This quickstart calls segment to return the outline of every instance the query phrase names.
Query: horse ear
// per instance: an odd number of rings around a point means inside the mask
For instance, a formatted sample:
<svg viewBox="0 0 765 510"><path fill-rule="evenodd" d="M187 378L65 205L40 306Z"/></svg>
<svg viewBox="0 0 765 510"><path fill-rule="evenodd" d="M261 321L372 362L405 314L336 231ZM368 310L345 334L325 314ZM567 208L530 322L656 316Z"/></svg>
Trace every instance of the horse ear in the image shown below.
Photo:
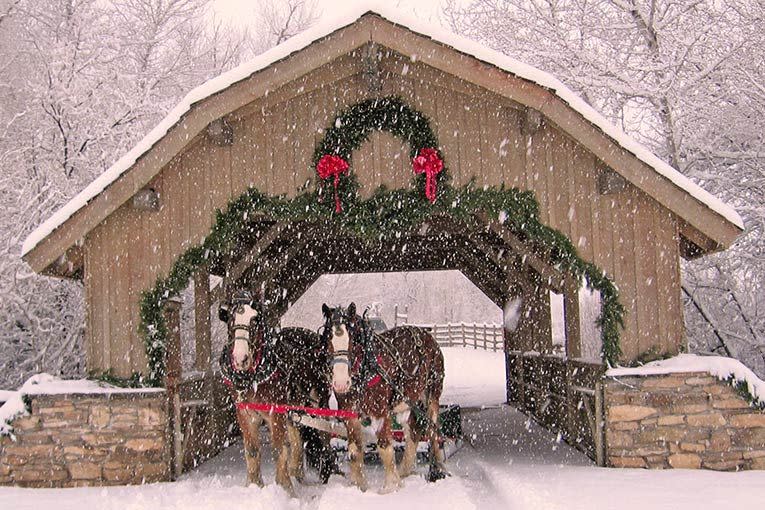
<svg viewBox="0 0 765 510"><path fill-rule="evenodd" d="M331 318L331 311L329 307L328 307L326 303L325 302L322 306L322 312L326 319L327 317L327 319Z"/></svg>
<svg viewBox="0 0 765 510"><path fill-rule="evenodd" d="M228 323L229 317L229 312L227 308L223 306L221 306L218 311L218 315L219 319L223 322Z"/></svg>
<svg viewBox="0 0 765 510"><path fill-rule="evenodd" d="M348 313L351 317L355 317L356 315L356 306L354 302L351 302L348 308Z"/></svg>

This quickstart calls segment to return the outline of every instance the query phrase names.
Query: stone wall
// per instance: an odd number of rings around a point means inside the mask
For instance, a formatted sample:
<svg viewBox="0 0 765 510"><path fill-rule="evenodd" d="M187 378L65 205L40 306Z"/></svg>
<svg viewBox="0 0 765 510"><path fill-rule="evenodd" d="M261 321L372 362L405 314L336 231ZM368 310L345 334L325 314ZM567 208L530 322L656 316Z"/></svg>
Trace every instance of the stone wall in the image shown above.
<svg viewBox="0 0 765 510"><path fill-rule="evenodd" d="M0 437L0 485L16 485L30 487L62 487L133 484L170 480L170 451L168 441L168 411L167 396L164 391L132 391L92 394L30 395L26 397L31 403L31 415L16 418L12 423L16 441L7 436Z"/></svg>
<svg viewBox="0 0 765 510"><path fill-rule="evenodd" d="M725 470L765 469L765 412L754 408L730 385L706 373L695 372L663 375L608 377L604 389L604 401L606 409L606 444L608 465L616 467L663 468L683 468Z"/></svg>

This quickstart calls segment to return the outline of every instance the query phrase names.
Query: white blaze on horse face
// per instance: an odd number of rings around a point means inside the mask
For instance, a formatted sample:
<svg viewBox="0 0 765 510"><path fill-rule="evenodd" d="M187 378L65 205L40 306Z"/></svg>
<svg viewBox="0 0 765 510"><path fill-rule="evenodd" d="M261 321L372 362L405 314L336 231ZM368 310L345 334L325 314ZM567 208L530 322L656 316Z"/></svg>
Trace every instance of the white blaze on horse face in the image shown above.
<svg viewBox="0 0 765 510"><path fill-rule="evenodd" d="M245 370L249 369L253 361L250 355L249 336L245 330L235 328L235 339L232 354L233 363L236 370ZM234 326L245 326L249 327L251 320L257 316L257 311L248 305L241 305L236 308L234 316Z"/></svg>
<svg viewBox="0 0 765 510"><path fill-rule="evenodd" d="M346 393L350 387L350 376L349 363L344 363L333 363L332 388L338 393ZM333 327L332 330L333 336L331 341L335 353L342 351L348 352L350 341L346 326L343 324L337 328ZM344 359L349 360L348 355L343 355Z"/></svg>

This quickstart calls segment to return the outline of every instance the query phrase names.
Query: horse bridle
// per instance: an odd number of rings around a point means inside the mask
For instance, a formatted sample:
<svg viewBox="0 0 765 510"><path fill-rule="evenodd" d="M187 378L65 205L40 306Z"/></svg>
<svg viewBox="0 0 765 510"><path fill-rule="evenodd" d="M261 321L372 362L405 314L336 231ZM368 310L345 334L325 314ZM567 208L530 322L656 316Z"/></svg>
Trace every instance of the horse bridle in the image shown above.
<svg viewBox="0 0 765 510"><path fill-rule="evenodd" d="M352 320L348 315L348 310L339 306L333 313L338 310L341 317L340 323L345 325L349 340L348 349L336 350L333 349L333 355L328 364L330 375L335 365L340 364L345 364L348 368L349 374L351 374L351 389L353 386L353 370L355 363L355 356L353 356L353 349L352 342L360 330L362 335L362 349L366 350L371 339L369 333L371 329L366 318L367 312L366 310L360 321ZM325 330L330 329L329 337L327 341L331 343L331 330L334 326L334 318L330 316L327 320L328 324L324 325ZM365 351L362 355L362 357L366 355Z"/></svg>
<svg viewBox="0 0 765 510"><path fill-rule="evenodd" d="M231 353L234 344L238 339L247 342L248 349L252 354L251 341L256 329L247 324L233 324L235 315L244 311L244 306L248 305L257 311L256 320L262 320L262 311L249 291L241 290L234 294L228 307L219 309L219 318L229 324L233 336L222 353L220 365L224 378L231 382L238 394L247 390L259 377L258 371L261 363L246 370L235 370L232 364ZM245 335L239 334L244 331Z"/></svg>

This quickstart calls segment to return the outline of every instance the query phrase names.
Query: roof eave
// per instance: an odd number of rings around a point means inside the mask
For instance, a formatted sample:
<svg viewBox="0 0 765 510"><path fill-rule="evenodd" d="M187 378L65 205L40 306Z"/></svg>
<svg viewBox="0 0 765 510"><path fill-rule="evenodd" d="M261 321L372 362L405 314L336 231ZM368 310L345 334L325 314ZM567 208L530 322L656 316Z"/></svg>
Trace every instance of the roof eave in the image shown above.
<svg viewBox="0 0 765 510"><path fill-rule="evenodd" d="M37 272L49 273L51 265L80 239L145 185L208 124L321 65L372 40L404 55L412 55L411 48L422 43L432 45L417 55L418 59L435 68L466 80L542 113L554 124L577 140L606 164L681 218L691 227L708 239L698 245L707 253L731 246L742 229L713 210L623 147L549 89L388 19L370 10L351 24L343 26L204 99L194 102L180 120L114 182L41 240L22 258Z"/></svg>

